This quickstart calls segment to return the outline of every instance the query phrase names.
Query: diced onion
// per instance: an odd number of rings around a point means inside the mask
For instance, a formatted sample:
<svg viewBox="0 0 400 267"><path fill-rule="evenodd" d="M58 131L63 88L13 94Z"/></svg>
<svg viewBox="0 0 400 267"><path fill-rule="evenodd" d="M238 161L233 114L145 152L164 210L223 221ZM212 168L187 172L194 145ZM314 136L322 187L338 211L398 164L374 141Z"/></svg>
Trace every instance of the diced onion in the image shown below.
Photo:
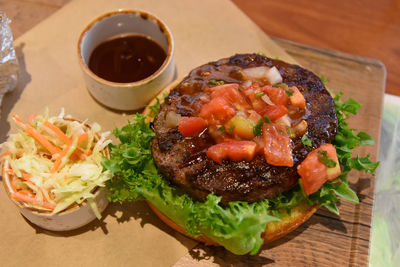
<svg viewBox="0 0 400 267"><path fill-rule="evenodd" d="M166 116L165 123L165 127L170 128L172 128L178 126L180 119L181 119L181 115L174 112L173 111L169 111Z"/></svg>
<svg viewBox="0 0 400 267"><path fill-rule="evenodd" d="M302 121L298 123L298 124L293 127L293 130L296 136L302 136L306 133L307 129L307 125L308 126L306 121L304 120L302 120Z"/></svg>
<svg viewBox="0 0 400 267"><path fill-rule="evenodd" d="M210 101L210 97L206 94L200 94L199 99L203 102L209 102Z"/></svg>
<svg viewBox="0 0 400 267"><path fill-rule="evenodd" d="M247 80L241 84L242 88L247 88L251 86L252 85L252 81L251 80Z"/></svg>
<svg viewBox="0 0 400 267"><path fill-rule="evenodd" d="M243 117L246 117L246 113L242 111L237 111L236 115Z"/></svg>
<svg viewBox="0 0 400 267"><path fill-rule="evenodd" d="M242 71L245 77L249 79L268 79L269 83L272 85L279 84L277 83L282 83L282 76L281 76L279 71L275 66L271 68L269 68L265 66L261 66L259 67L247 68Z"/></svg>
<svg viewBox="0 0 400 267"><path fill-rule="evenodd" d="M282 82L282 75L281 77L280 73L276 67L271 67L267 73L266 72L266 77L267 77L271 85L274 85Z"/></svg>
<svg viewBox="0 0 400 267"><path fill-rule="evenodd" d="M261 99L266 103L270 105L274 105L274 103L272 102L267 94L265 94L261 96Z"/></svg>
<svg viewBox="0 0 400 267"><path fill-rule="evenodd" d="M275 123L283 126L289 127L291 126L291 122L290 119L287 114L283 116L275 121Z"/></svg>
<svg viewBox="0 0 400 267"><path fill-rule="evenodd" d="M257 67L249 68L245 69L242 71L245 76L249 78L261 78L266 77L266 73L268 72L268 67L264 66L259 66L261 67Z"/></svg>

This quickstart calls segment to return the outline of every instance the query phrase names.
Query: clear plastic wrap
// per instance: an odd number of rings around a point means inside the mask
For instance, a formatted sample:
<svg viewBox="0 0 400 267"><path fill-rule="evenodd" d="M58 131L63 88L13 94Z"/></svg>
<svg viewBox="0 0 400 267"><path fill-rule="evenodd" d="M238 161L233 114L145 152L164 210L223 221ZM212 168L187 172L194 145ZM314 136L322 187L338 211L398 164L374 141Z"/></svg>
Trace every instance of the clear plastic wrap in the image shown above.
<svg viewBox="0 0 400 267"><path fill-rule="evenodd" d="M2 102L4 94L14 89L17 85L18 75L19 69L15 51L13 44L13 37L9 25L10 21L3 12L0 12L0 44L1 48L0 53L0 107Z"/></svg>
<svg viewBox="0 0 400 267"><path fill-rule="evenodd" d="M381 163L378 169L375 184L375 201L374 205L370 257L370 267L391 266L399 266L400 260L400 152L400 97L386 94L385 98L382 121L379 159Z"/></svg>

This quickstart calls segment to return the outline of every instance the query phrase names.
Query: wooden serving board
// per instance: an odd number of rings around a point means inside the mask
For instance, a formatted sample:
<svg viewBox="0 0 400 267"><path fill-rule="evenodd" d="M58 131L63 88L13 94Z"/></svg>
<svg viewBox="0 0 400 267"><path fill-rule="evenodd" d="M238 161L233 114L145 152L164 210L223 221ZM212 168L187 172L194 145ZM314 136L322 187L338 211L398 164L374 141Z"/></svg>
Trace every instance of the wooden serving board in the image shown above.
<svg viewBox="0 0 400 267"><path fill-rule="evenodd" d="M255 256L237 256L221 248L209 247L199 244L184 257L179 260L174 266L192 266L196 264L200 266L310 266L367 266L368 262L372 209L374 194L374 176L363 173L352 172L349 177L350 185L357 193L361 203L357 205L342 200L339 208L340 212L340 218L323 208L319 209L306 223L285 237L270 244L264 245L261 252ZM327 86L334 92L344 92L344 98L352 97L363 104L358 116L349 120L351 126L360 130L366 131L374 137L376 145L362 148L357 150L360 155L371 154L372 159L377 160L380 131L383 94L385 88L386 72L385 67L380 61L336 51L313 47L279 39L274 39L285 51L304 67L311 70L318 75L324 75L327 79Z"/></svg>

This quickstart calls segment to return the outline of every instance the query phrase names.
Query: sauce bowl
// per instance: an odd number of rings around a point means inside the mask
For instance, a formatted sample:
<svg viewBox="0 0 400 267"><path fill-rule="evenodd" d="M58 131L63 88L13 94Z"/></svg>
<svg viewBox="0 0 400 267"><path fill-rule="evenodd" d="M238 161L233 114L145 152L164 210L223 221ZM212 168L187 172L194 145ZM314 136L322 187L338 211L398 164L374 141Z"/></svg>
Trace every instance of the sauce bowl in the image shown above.
<svg viewBox="0 0 400 267"><path fill-rule="evenodd" d="M175 71L175 66L173 57L174 51L174 43L172 35L168 27L159 19L155 16L145 11L121 9L104 14L97 18L87 25L79 37L77 49L79 63L81 67L87 88L93 98L102 104L110 108L117 110L136 110L142 108L152 99L157 95L160 90L174 79ZM112 82L104 79L98 76L88 67L91 54L96 47L103 42L119 36L125 35L142 35L146 36L160 45L166 53L166 58L160 68L155 72L146 78L135 82L125 83Z"/></svg>

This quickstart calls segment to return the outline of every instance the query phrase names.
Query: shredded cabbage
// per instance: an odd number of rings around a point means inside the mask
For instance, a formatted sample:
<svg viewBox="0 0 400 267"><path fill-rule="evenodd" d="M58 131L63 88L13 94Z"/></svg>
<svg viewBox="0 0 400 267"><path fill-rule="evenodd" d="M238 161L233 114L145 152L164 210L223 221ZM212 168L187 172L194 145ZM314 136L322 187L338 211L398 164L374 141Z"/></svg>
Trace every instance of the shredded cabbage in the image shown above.
<svg viewBox="0 0 400 267"><path fill-rule="evenodd" d="M105 182L111 178L111 171L103 169L101 164L104 148L112 142L106 138L110 133L100 133L101 127L95 122L92 127L88 127L85 122L76 121L65 115L64 108L58 116L50 117L47 108L43 115L38 115L29 123L40 135L44 137L54 146L59 149L59 153L52 154L33 137L24 130L27 124L22 123L14 118L21 129L16 134L11 134L9 140L1 145L3 150L12 152L2 158L3 161L7 161L12 172L11 178L13 186L13 191L25 194L35 199L35 203L22 202L27 206L31 206L45 211L49 211L53 214L61 212L75 204L81 204L86 199L98 219L102 218L94 200L94 193L97 188L105 186ZM45 125L46 120L60 129L71 141L71 146L63 158L61 154L68 146L57 133ZM51 172L58 157L62 157L61 165L56 172ZM85 132L89 137L78 145L77 139ZM48 208L49 204L54 208ZM48 204L45 208L44 202Z"/></svg>

